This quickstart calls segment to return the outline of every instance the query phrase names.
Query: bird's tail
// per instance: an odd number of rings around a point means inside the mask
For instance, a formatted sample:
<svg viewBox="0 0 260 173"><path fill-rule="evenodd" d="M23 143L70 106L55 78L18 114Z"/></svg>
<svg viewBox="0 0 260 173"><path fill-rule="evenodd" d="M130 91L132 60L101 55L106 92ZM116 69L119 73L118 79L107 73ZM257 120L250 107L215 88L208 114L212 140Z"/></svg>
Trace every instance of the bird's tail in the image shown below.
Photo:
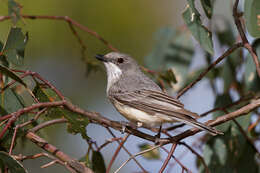
<svg viewBox="0 0 260 173"><path fill-rule="evenodd" d="M210 126L208 126L195 120L181 120L185 123L192 126L202 130L208 131L207 132L214 136L217 135L221 134L219 135L221 135L225 134L223 132L219 131L214 128Z"/></svg>

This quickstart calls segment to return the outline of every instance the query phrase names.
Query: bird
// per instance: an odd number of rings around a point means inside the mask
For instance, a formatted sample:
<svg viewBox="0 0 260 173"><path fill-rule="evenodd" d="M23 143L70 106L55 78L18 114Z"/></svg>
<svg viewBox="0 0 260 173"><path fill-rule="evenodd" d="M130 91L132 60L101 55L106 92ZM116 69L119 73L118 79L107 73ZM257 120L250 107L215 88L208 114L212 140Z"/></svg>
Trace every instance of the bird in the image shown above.
<svg viewBox="0 0 260 173"><path fill-rule="evenodd" d="M107 85L106 92L107 96L118 112L131 122L135 124L139 127L154 127L161 126L165 123L169 123L180 122L197 128L205 131L212 135L224 134L223 133L210 126L204 124L196 120L199 116L199 115L184 108L184 106L178 99L171 96L164 92L154 81L144 74L138 64L130 55L118 52L111 52L104 55L99 54L95 55L98 60L103 62L107 73Z"/></svg>

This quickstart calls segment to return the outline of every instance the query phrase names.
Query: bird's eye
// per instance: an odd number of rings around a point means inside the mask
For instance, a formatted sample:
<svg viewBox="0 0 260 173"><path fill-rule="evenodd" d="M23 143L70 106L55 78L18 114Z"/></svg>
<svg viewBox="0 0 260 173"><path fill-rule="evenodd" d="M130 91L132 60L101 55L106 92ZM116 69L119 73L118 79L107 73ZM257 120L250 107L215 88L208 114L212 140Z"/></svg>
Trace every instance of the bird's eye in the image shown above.
<svg viewBox="0 0 260 173"><path fill-rule="evenodd" d="M119 63L123 63L124 61L124 59L122 58L118 58L117 61Z"/></svg>

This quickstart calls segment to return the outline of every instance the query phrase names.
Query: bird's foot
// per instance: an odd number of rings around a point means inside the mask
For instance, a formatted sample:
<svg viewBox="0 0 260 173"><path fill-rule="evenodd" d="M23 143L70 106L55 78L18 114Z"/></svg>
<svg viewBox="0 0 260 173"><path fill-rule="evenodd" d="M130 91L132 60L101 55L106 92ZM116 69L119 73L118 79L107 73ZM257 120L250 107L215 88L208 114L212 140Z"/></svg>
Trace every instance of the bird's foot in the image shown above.
<svg viewBox="0 0 260 173"><path fill-rule="evenodd" d="M160 126L160 127L157 134L153 137L155 137L155 144L157 145L159 142L161 135L161 130L162 126Z"/></svg>
<svg viewBox="0 0 260 173"><path fill-rule="evenodd" d="M122 124L122 128L121 132L123 135L124 131L125 133L126 127L134 128L132 129L137 129L139 127L137 123L137 126L136 124L131 122L121 121L120 123Z"/></svg>

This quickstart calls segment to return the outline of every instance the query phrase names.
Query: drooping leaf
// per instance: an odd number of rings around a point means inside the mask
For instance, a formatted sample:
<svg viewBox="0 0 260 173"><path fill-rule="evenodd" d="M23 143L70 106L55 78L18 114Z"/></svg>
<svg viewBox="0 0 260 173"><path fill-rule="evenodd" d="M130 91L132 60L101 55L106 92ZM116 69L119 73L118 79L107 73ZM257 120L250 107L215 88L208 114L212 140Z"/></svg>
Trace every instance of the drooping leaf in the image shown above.
<svg viewBox="0 0 260 173"><path fill-rule="evenodd" d="M213 7L215 0L200 0L202 6L207 17L211 19L211 18L213 14Z"/></svg>
<svg viewBox="0 0 260 173"><path fill-rule="evenodd" d="M6 75L7 76L20 83L24 86L27 87L26 83L17 75L13 72L9 70L9 69L4 66L0 64L0 71L1 73Z"/></svg>
<svg viewBox="0 0 260 173"><path fill-rule="evenodd" d="M16 65L21 65L23 64L25 49L26 44L28 40L28 35L27 33L24 35L21 30L21 28L12 27L8 35L7 41L6 41L4 46L2 50L3 56L4 54L8 61Z"/></svg>
<svg viewBox="0 0 260 173"><path fill-rule="evenodd" d="M106 168L104 160L102 154L98 151L93 151L92 159L93 171L96 173L104 173L106 172Z"/></svg>
<svg viewBox="0 0 260 173"><path fill-rule="evenodd" d="M158 148L153 150L152 150L143 154L142 156L147 159L150 160L157 160L161 158L160 153ZM150 144L145 143L143 144L141 144L137 147L139 147L140 151L143 151L151 148L155 146Z"/></svg>
<svg viewBox="0 0 260 173"><path fill-rule="evenodd" d="M22 164L10 155L8 153L1 151L0 152L0 162L6 166L7 166L9 171L7 172L14 173L28 173L26 169L24 168Z"/></svg>
<svg viewBox="0 0 260 173"><path fill-rule="evenodd" d="M21 6L14 0L8 0L8 15L11 16L11 17L13 24L16 24L19 19L21 18L21 13L20 15L21 11Z"/></svg>
<svg viewBox="0 0 260 173"><path fill-rule="evenodd" d="M214 54L212 37L212 33L203 25L200 19L200 15L195 6L194 1L195 0L187 0L188 2L188 3L182 15L185 22L190 31L194 37L205 50L211 54Z"/></svg>
<svg viewBox="0 0 260 173"><path fill-rule="evenodd" d="M245 16L246 26L250 34L254 37L259 38L260 36L260 1L258 0L247 0L245 1L244 2L244 12Z"/></svg>

